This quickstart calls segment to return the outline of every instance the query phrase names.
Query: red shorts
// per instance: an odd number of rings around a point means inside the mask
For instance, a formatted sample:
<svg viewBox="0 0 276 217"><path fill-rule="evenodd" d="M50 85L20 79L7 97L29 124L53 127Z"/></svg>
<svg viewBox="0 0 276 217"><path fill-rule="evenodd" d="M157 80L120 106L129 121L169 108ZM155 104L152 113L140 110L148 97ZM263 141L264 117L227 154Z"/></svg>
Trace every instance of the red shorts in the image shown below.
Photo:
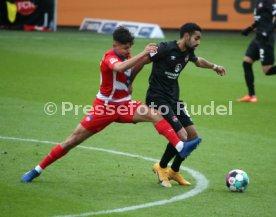
<svg viewBox="0 0 276 217"><path fill-rule="evenodd" d="M80 122L83 127L90 131L94 133L96 133L100 131L113 122L126 123L133 123L133 118L134 114L139 106L143 103L142 102L136 101L132 101L132 100L121 103L109 103L108 105L104 105L104 101L101 100L96 98L91 109L88 114L84 117L82 121Z"/></svg>

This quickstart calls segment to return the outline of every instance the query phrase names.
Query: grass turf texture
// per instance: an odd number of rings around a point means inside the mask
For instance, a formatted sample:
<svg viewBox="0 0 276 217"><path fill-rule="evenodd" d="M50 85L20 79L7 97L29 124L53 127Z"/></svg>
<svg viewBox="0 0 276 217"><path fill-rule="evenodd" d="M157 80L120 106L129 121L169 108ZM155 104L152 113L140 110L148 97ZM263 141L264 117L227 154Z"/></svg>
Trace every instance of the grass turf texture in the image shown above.
<svg viewBox="0 0 276 217"><path fill-rule="evenodd" d="M223 66L229 71L226 77L217 76L213 71L196 68L193 64L189 64L180 77L181 96L189 105L210 105L212 100L217 105L227 105L232 100L232 115L221 116L217 115L194 115L193 119L203 140L200 148L193 153L183 165L198 171L205 175L209 182L208 189L196 196L186 200L155 207L122 213L105 214L101 216L157 216L161 217L178 215L198 217L207 216L271 217L276 215L276 191L274 185L276 178L275 160L276 150L275 145L276 141L275 136L276 77L266 77L262 74L260 64L255 64L256 89L259 100L258 104L241 104L235 102L236 98L243 96L246 91L241 62L250 37L243 37L236 33L224 34L204 33L200 46L195 53ZM78 116L71 112L61 115L61 102L71 102L75 105L90 105L99 88L99 63L104 52L111 47L111 39L110 35L64 31L55 33L15 32L0 31L0 38L0 123L0 136L5 136L54 141L61 141L67 137L83 117L82 109L78 110ZM83 213L92 211L113 209L165 199L190 191L193 187L182 187L175 184L169 190L156 184L156 177L151 171L153 162L101 152L81 149L74 149L65 157L49 167L40 177L30 184L19 183L21 175L36 165L50 150L55 145L5 140L0 139L0 216L48 216ZM83 143L84 146L116 150L158 159L165 148L166 140L157 134L150 123L140 123L136 125L113 124ZM230 193L225 186L225 177L228 171L235 168L240 168L246 171L250 178L250 184L246 193ZM150 69L147 65L138 76L134 84L133 99L144 101ZM58 111L56 115L49 116L44 113L43 107L48 101L58 104ZM159 42L159 40L136 39L132 54L138 53L149 42ZM178 33L168 32L166 40L178 39ZM186 172L185 177L194 184L195 180Z"/></svg>

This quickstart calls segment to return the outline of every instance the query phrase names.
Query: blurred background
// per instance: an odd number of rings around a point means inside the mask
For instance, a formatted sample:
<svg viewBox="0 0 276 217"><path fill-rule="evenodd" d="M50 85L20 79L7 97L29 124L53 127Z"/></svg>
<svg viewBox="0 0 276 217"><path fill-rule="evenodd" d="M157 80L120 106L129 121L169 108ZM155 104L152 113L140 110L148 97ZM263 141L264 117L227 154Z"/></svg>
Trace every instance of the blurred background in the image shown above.
<svg viewBox="0 0 276 217"><path fill-rule="evenodd" d="M206 30L240 30L254 21L252 16L254 0L211 0L207 1L197 0L179 0L165 1L153 0L149 1L145 0L134 1L124 0L113 1L113 0L100 1L92 0L34 0L1 0L0 3L1 12L0 25L2 29L17 29L47 31L55 31L60 27L79 27L85 18L92 18L135 22L150 23L157 24L163 29L178 29L183 23L191 21L198 23Z"/></svg>

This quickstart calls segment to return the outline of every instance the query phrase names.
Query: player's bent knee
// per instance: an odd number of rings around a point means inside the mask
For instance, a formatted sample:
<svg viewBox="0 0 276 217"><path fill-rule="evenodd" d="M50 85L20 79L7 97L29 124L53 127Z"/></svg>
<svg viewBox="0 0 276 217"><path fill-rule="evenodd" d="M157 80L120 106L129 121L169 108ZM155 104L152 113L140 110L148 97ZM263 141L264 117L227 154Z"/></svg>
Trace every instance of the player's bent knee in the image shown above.
<svg viewBox="0 0 276 217"><path fill-rule="evenodd" d="M243 60L243 64L244 62L249 64L253 64L254 60L253 62L253 59L247 56L245 56Z"/></svg>
<svg viewBox="0 0 276 217"><path fill-rule="evenodd" d="M147 106L143 104L137 108L137 109L134 115L133 121L134 120L135 122L148 121L146 122L151 122L155 123L159 121L163 118L159 112L155 110L150 108Z"/></svg>
<svg viewBox="0 0 276 217"><path fill-rule="evenodd" d="M163 118L161 114L157 112L153 111L149 109L148 113L145 115L145 118L149 121L155 123L156 123L162 120Z"/></svg>
<svg viewBox="0 0 276 217"><path fill-rule="evenodd" d="M197 138L198 137L199 137L198 133L196 132L193 133L188 136L188 140L193 140Z"/></svg>
<svg viewBox="0 0 276 217"><path fill-rule="evenodd" d="M262 67L264 75L268 76L270 74L269 71L271 70L272 66L273 65L266 65Z"/></svg>

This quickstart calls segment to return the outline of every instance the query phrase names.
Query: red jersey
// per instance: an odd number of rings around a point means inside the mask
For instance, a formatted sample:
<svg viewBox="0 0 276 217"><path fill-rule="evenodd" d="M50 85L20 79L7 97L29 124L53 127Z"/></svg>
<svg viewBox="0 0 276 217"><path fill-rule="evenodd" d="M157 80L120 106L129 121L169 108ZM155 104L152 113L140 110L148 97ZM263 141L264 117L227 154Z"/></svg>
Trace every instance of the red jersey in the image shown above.
<svg viewBox="0 0 276 217"><path fill-rule="evenodd" d="M97 98L104 101L105 101L106 106L109 102L118 103L128 101L131 99L131 95L130 95L128 90L128 86L130 82L131 73L131 69L129 69L124 72L120 72L120 73L113 70L115 64L119 62L123 62L124 58L115 53L116 52L112 49L105 53L100 65L101 75L100 87L99 91L97 95Z"/></svg>

